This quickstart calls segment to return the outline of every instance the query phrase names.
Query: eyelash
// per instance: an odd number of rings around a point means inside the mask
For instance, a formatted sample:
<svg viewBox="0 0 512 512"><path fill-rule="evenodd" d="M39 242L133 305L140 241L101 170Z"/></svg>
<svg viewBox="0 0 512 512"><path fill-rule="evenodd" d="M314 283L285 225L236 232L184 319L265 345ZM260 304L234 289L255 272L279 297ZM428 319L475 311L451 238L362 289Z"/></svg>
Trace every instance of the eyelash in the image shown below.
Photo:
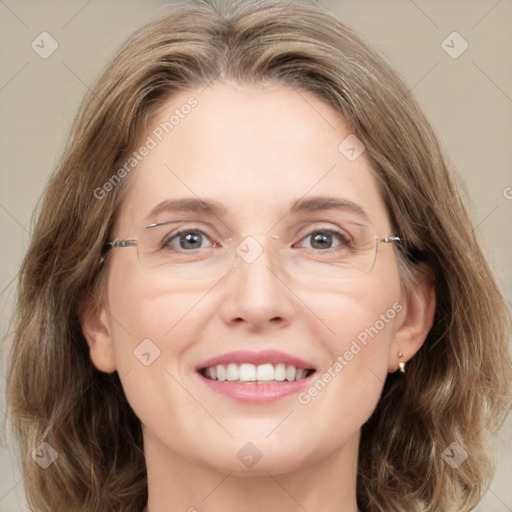
<svg viewBox="0 0 512 512"><path fill-rule="evenodd" d="M332 228L326 228L324 229L321 228L313 230L299 240L300 243L313 235L313 234L320 233L333 235L341 241L339 245L350 244L350 237L343 231ZM178 239L183 235L191 232L198 233L210 240L210 238L203 230L194 228L187 228L179 231L166 238L162 241L162 248L171 248L169 244L173 239ZM184 249L173 249L178 252L191 252L202 248L188 250ZM327 252L325 251L336 250L339 246L323 249L318 249L318 251ZM214 244L208 248L213 248L217 246L218 242L211 242Z"/></svg>

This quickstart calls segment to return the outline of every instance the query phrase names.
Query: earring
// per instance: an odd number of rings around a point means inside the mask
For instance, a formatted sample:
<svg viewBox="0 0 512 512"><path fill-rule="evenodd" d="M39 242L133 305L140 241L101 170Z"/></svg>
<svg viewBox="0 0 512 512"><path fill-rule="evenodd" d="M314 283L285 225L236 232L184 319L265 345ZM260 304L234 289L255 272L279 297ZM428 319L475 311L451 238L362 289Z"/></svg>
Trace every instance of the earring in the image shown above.
<svg viewBox="0 0 512 512"><path fill-rule="evenodd" d="M400 372L404 373L405 375L405 364L407 364L403 361L399 361L399 368ZM398 355L399 358L403 357L403 353L401 352L399 352Z"/></svg>

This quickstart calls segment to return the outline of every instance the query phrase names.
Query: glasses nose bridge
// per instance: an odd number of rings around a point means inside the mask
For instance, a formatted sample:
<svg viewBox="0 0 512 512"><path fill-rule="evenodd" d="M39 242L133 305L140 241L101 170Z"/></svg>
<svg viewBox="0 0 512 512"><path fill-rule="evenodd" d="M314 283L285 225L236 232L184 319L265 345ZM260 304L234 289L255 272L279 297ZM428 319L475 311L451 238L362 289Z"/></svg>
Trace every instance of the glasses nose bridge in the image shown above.
<svg viewBox="0 0 512 512"><path fill-rule="evenodd" d="M237 258L241 259L246 263L251 264L260 259L264 253L273 260L275 256L273 257L274 253L278 251L280 247L280 236L271 234L267 232L261 233L252 233L238 233L233 237L230 238L234 245L234 250Z"/></svg>

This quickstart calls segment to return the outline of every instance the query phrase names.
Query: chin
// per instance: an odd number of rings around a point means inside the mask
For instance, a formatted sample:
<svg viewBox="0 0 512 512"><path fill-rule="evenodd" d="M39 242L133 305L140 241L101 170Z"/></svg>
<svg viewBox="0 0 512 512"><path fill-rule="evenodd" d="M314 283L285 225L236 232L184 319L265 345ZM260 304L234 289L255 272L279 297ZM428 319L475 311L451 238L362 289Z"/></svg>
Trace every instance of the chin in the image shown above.
<svg viewBox="0 0 512 512"><path fill-rule="evenodd" d="M313 442L304 443L303 430L301 430L302 435L298 435L296 443L293 437L280 436L273 440L261 438L261 441L254 437L248 439L238 437L221 444L210 443L209 448L195 454L197 462L219 472L243 477L276 475L289 473L309 467L329 455L330 447L319 445Z"/></svg>

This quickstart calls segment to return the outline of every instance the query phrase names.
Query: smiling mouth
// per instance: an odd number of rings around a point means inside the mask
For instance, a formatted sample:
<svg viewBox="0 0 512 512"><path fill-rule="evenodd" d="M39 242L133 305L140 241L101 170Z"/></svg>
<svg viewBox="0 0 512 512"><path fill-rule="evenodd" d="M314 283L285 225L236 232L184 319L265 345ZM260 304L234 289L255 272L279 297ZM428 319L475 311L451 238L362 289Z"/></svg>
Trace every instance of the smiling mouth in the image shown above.
<svg viewBox="0 0 512 512"><path fill-rule="evenodd" d="M289 382L302 380L310 376L316 370L312 369L299 368L293 365L282 363L273 364L269 363L258 365L247 363L230 363L228 364L220 364L200 369L199 372L206 379L218 381L226 381L242 383L250 383Z"/></svg>

